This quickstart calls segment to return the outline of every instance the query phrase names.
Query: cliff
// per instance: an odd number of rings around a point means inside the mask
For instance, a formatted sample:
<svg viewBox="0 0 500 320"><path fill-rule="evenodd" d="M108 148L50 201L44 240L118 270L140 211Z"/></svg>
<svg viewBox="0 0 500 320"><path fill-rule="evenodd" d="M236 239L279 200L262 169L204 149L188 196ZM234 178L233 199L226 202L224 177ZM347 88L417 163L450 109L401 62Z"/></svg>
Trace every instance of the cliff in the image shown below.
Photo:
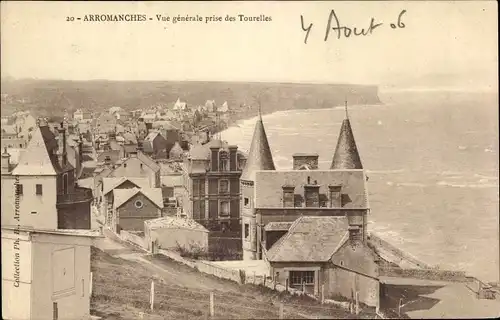
<svg viewBox="0 0 500 320"><path fill-rule="evenodd" d="M18 110L24 110L29 109L38 115L61 115L66 108L70 113L79 108L100 111L116 106L129 110L144 108L160 104L172 104L179 98L191 105L203 104L208 100L215 100L219 106L226 100L231 109L240 112L244 105L252 107L245 107L246 111L255 111L256 101L256 96L260 95L263 112L268 113L283 110L295 109L328 108L337 105L342 105L346 99L352 104L375 104L380 103L377 86L371 86L344 84L320 84L274 83L223 82L183 82L161 81L107 81L101 80L87 81L39 80L2 80L2 113L8 114Z"/></svg>

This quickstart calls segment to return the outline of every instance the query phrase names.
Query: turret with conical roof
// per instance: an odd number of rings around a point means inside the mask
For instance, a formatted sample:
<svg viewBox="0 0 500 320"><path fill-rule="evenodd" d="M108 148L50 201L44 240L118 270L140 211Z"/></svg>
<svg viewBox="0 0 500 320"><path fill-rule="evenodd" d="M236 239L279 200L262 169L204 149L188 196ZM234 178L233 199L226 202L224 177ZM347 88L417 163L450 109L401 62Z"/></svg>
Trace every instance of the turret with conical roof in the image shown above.
<svg viewBox="0 0 500 320"><path fill-rule="evenodd" d="M355 141L354 137L347 112L347 101L346 104L346 116L342 123L338 140L337 144L331 165L330 169L363 169L361 161Z"/></svg>
<svg viewBox="0 0 500 320"><path fill-rule="evenodd" d="M241 176L241 180L250 181L255 181L255 171L260 170L275 170L275 166L273 160L272 154L269 145L262 119L259 105L259 111L258 118L256 123L252 140L246 164Z"/></svg>

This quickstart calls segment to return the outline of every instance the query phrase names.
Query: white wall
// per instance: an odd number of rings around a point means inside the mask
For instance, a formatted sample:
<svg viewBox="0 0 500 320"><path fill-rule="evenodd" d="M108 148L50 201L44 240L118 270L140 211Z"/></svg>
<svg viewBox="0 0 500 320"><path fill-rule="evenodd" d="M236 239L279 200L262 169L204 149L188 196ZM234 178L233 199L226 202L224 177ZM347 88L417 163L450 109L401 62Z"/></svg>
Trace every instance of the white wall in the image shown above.
<svg viewBox="0 0 500 320"><path fill-rule="evenodd" d="M19 176L19 184L23 184L23 195L19 197L19 212L20 222L14 219L16 210L15 201L15 178L2 179L2 208L1 221L2 225L13 225L30 226L42 229L57 229L57 210L56 205L57 199L56 176ZM36 195L36 184L42 184L42 195Z"/></svg>
<svg viewBox="0 0 500 320"><path fill-rule="evenodd" d="M32 278L31 269L31 243L26 240L30 239L25 235L17 235L9 230L2 230L1 246L2 250L2 315L4 319L29 319L31 316L31 282Z"/></svg>
<svg viewBox="0 0 500 320"><path fill-rule="evenodd" d="M33 301L32 306L33 314L37 314L37 319L53 319L53 302L57 302L59 319L81 319L90 315L89 283L90 279L90 251L91 239L85 237L38 234L33 236L33 286L32 293Z"/></svg>

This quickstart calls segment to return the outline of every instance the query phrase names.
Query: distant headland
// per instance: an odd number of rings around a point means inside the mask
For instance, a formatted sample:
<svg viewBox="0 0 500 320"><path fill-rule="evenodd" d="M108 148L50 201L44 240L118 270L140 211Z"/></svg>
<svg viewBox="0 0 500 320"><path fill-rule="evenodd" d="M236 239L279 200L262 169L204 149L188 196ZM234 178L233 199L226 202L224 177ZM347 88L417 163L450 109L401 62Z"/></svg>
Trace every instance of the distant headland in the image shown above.
<svg viewBox="0 0 500 320"><path fill-rule="evenodd" d="M214 100L218 105L226 101L233 111L237 112L240 119L257 112L257 98L260 102L263 114L283 110L328 108L344 104L345 99L351 104L380 104L377 85L287 83L187 81L119 81L97 80L84 81L21 79L2 79L2 114L7 115L20 110L29 110L38 116L61 115L66 111L73 112L78 109L84 109L100 112L114 106L130 110L145 109L155 105L173 105L178 98L191 106L204 105L207 100Z"/></svg>

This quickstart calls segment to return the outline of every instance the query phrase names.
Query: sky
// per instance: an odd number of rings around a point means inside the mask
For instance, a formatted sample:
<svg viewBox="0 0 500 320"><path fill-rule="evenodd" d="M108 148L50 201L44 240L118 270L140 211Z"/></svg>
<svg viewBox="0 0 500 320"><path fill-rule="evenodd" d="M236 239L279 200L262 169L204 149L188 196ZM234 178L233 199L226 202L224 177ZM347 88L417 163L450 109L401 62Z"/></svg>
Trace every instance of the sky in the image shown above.
<svg viewBox="0 0 500 320"><path fill-rule="evenodd" d="M14 2L1 2L1 53L2 77L84 80L95 79L124 80L202 80L225 81L257 81L378 84L396 82L402 79L424 77L430 74L452 74L454 78L475 79L477 84L496 84L498 76L497 1L395 2L220 2ZM372 18L375 23L384 23L365 36L338 37L334 29L330 34L328 41L324 39L331 10L335 11L341 25L368 29ZM154 19L144 22L85 22L84 17L91 14L144 14ZM223 22L156 22L156 14L173 17L179 15L222 16ZM273 20L265 22L228 22L223 18L240 14L251 16L267 15ZM301 15L307 28L312 22L306 45L304 41L306 33L301 27ZM402 20L404 28L391 28L390 23L397 23L398 17L403 10ZM75 17L75 21L66 21L68 17Z"/></svg>

